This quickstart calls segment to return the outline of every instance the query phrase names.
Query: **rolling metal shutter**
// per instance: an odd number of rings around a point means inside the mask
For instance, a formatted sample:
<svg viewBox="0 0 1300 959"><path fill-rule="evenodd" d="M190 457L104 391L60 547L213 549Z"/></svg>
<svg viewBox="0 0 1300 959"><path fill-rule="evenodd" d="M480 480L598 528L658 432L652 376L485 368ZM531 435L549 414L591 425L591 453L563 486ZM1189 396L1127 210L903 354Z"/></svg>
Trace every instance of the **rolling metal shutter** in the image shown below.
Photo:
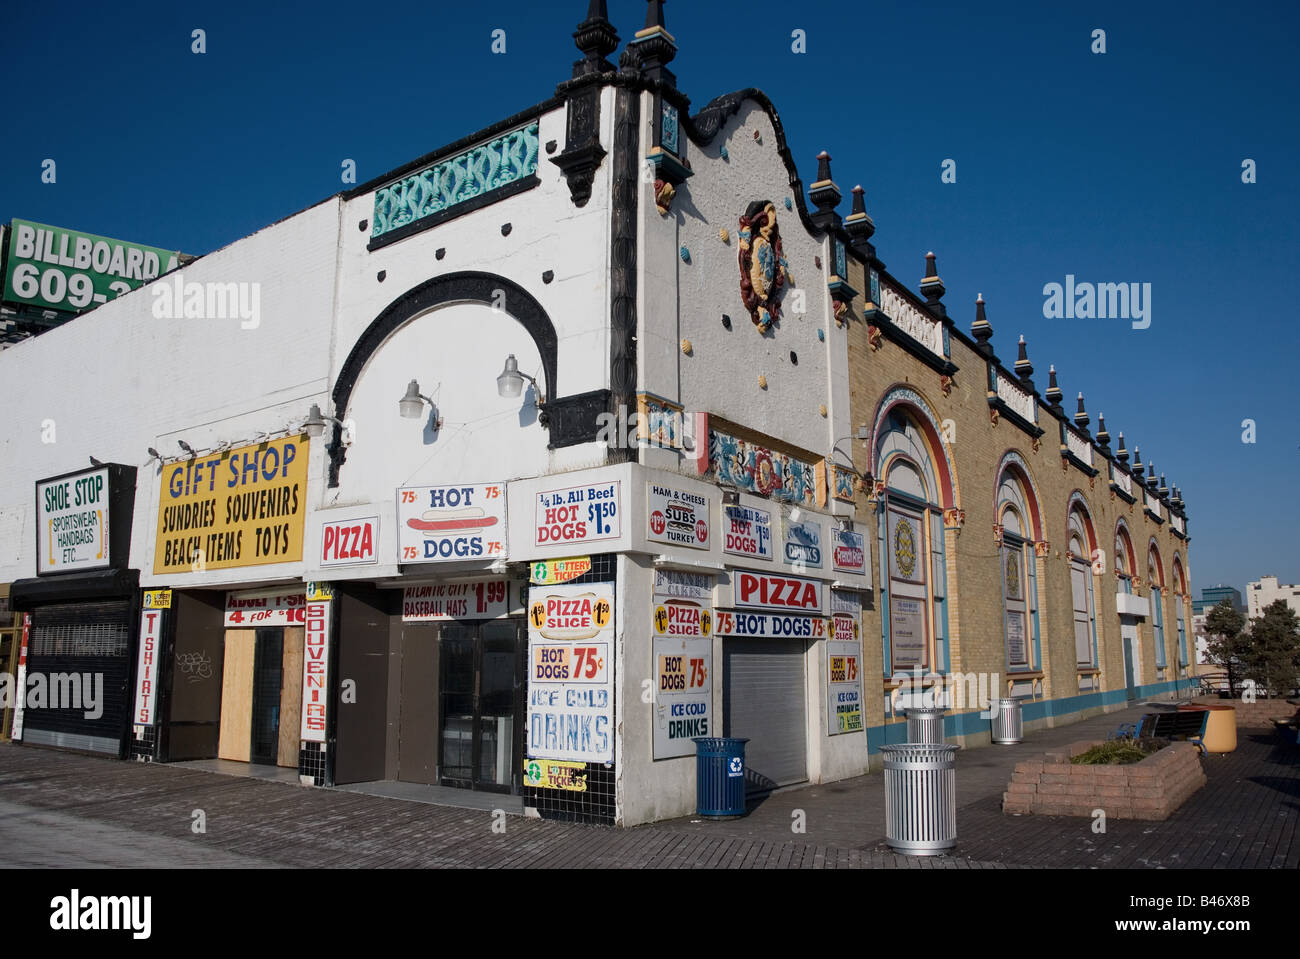
<svg viewBox="0 0 1300 959"><path fill-rule="evenodd" d="M34 673L45 674L52 707L55 686L67 693L75 688L81 695L80 705L69 708L25 709L23 742L118 755L122 745L128 709L126 701L130 677L132 603L123 601L43 605L33 611L27 666L28 683ZM94 710L87 709L86 693L94 696L97 691L99 697ZM100 712L95 718L87 718L86 712ZM84 681L89 681L91 687L83 690ZM102 675L102 687L94 679ZM62 676L58 683L52 677Z"/></svg>
<svg viewBox="0 0 1300 959"><path fill-rule="evenodd" d="M750 640L726 639L723 647L724 669L724 727L726 736L746 738L746 787L748 792L759 792L807 780L805 655L802 644L793 645L779 640Z"/></svg>

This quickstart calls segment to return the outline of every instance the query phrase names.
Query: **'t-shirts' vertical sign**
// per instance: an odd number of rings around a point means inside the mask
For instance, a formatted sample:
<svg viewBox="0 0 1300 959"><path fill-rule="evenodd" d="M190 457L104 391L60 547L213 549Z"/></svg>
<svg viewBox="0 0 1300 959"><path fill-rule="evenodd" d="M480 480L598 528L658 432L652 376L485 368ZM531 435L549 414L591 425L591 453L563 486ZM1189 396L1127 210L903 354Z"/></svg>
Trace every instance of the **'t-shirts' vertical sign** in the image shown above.
<svg viewBox="0 0 1300 959"><path fill-rule="evenodd" d="M141 614L140 637L136 684L136 692L132 725L151 726L158 724L155 713L158 657L160 653L162 628L164 613L161 608L153 608L151 603L145 607ZM170 595L166 599L170 606Z"/></svg>
<svg viewBox="0 0 1300 959"><path fill-rule="evenodd" d="M306 607L302 690L301 737L303 741L324 743L326 739L329 641L330 593L318 589L308 591L309 598Z"/></svg>
<svg viewBox="0 0 1300 959"><path fill-rule="evenodd" d="M37 511L37 574L104 568L111 564L109 545L109 472L106 468L36 483Z"/></svg>
<svg viewBox="0 0 1300 959"><path fill-rule="evenodd" d="M529 589L529 657L527 754L530 758L612 763L614 756L614 591L611 582L580 585L567 584Z"/></svg>

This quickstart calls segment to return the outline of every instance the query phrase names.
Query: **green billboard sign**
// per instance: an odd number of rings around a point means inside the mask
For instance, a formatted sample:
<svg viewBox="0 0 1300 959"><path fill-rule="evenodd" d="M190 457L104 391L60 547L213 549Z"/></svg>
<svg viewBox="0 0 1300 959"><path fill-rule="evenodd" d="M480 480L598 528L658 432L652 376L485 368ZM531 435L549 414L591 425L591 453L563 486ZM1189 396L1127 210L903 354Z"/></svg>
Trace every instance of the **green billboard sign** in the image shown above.
<svg viewBox="0 0 1300 959"><path fill-rule="evenodd" d="M3 298L7 302L73 312L89 309L139 287L192 258L179 253L14 218L9 226Z"/></svg>

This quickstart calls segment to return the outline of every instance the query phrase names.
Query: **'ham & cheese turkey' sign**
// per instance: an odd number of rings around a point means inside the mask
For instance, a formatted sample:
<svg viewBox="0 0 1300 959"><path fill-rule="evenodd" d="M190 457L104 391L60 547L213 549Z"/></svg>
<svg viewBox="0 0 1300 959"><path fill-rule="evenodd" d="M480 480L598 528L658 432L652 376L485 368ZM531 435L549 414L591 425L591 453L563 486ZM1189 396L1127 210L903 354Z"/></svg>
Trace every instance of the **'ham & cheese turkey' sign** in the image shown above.
<svg viewBox="0 0 1300 959"><path fill-rule="evenodd" d="M397 491L399 562L403 564L459 562L503 558L506 550L506 488L504 483L402 488Z"/></svg>

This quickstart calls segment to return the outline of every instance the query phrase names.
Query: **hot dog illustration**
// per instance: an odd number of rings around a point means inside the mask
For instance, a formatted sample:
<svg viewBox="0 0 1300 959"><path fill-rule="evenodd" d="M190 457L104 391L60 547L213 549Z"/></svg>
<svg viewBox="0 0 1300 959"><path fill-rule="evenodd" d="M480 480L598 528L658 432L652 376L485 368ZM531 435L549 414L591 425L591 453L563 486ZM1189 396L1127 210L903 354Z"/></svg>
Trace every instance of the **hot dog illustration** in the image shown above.
<svg viewBox="0 0 1300 959"><path fill-rule="evenodd" d="M419 519L413 518L407 520L407 525L412 528L424 532L444 533L483 529L496 524L497 518L493 516L486 516L480 507L468 507L460 509L434 509L426 510Z"/></svg>

